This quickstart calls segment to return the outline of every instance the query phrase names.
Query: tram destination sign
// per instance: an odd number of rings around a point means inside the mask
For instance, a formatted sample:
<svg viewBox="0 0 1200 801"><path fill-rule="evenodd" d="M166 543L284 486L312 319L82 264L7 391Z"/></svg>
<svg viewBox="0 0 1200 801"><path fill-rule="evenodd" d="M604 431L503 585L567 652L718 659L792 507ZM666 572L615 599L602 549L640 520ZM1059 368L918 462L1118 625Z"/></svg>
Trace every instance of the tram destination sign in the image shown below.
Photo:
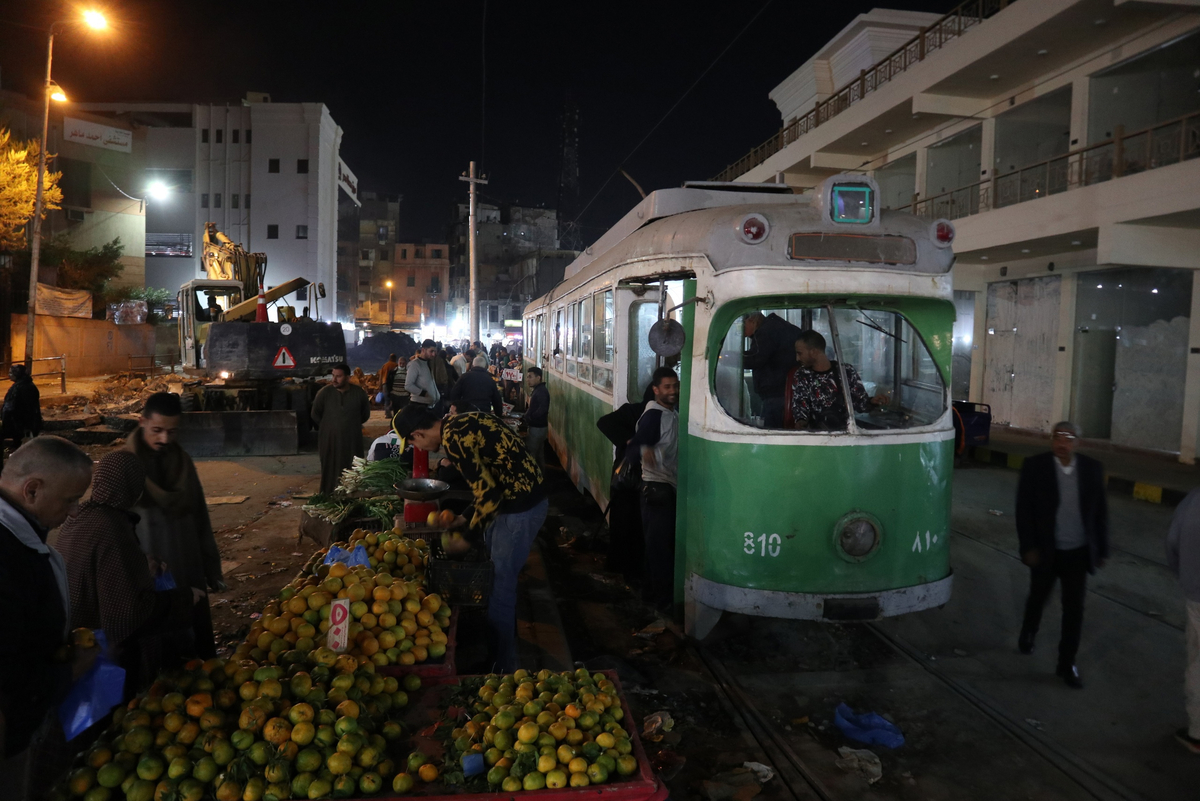
<svg viewBox="0 0 1200 801"><path fill-rule="evenodd" d="M794 260L843 261L867 263L914 264L917 259L916 243L909 237L897 235L833 234L821 232L801 232L791 234L788 250L788 257Z"/></svg>

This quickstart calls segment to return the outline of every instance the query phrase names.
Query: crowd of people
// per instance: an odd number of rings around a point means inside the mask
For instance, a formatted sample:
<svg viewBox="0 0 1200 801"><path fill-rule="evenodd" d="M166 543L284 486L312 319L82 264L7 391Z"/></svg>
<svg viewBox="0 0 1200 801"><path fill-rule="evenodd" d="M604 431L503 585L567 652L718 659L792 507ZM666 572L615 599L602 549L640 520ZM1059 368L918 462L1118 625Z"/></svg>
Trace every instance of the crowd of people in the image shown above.
<svg viewBox="0 0 1200 801"><path fill-rule="evenodd" d="M32 753L55 746L58 729L52 712L73 682L89 670L96 651L68 647L75 627L103 630L113 659L126 670L128 697L147 684L162 667L216 654L208 593L227 591L199 474L177 438L183 411L178 395L151 394L124 446L96 461L65 439L43 434L37 388L23 369L15 369L0 414L1 449L13 449L0 474L0 605L20 613L0 616L0 784L22 799L31 780ZM521 368L521 353L475 343L461 350L425 340L410 360L391 356L379 371L381 393L393 431L373 446L370 458L401 458L405 445L435 454L438 472L470 490L471 500L449 527L464 534L462 547L486 547L495 568L487 615L487 636L492 670L507 672L519 668L516 643L517 580L548 511L545 452L553 397L540 368L525 369L524 440L504 414L508 397L503 370ZM1072 689L1085 686L1076 661L1081 638L1087 577L1104 567L1110 552L1103 466L1075 450L1081 431L1068 421L1053 426L1051 451L1024 460L1016 496L1016 527L1021 558L1029 569L1029 589L1017 646L1023 655L1034 652L1044 607L1056 584L1061 584L1062 618L1056 674ZM640 584L644 601L670 615L674 605L680 382L673 366L655 369L641 403L628 403L596 422L616 452L610 509L610 566ZM829 360L822 335L760 313L745 322L751 346L745 357L768 427L834 430L847 426L846 394L858 413L887 399L868 397L853 367ZM1179 578L1187 600L1186 710L1190 724L1175 735L1189 749L1200 754L1200 500L1197 488L1179 505L1167 540L1168 562ZM318 430L322 493L333 491L343 470L365 452L362 429L373 407L349 366L340 362L314 400L311 417Z"/></svg>
<svg viewBox="0 0 1200 801"><path fill-rule="evenodd" d="M126 698L143 688L164 666L216 655L208 593L227 590L200 480L193 461L176 440L183 410L178 395L158 392L147 399L137 425L123 446L94 463L84 451L61 437L34 436L18 446L0 471L0 602L11 612L0 618L0 784L13 799L29 796L36 754L43 769L66 751L54 711L73 683L91 668L97 648L72 648L71 631L80 627L103 631L110 659L126 670ZM54 547L47 543L52 529L58 529Z"/></svg>

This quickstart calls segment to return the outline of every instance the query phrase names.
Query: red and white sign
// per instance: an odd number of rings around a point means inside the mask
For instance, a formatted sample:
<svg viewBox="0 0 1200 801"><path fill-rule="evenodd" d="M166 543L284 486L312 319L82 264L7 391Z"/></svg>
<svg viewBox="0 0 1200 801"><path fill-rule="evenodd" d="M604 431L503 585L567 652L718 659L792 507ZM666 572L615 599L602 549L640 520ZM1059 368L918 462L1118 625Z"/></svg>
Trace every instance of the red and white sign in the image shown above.
<svg viewBox="0 0 1200 801"><path fill-rule="evenodd" d="M329 627L327 633L327 647L337 653L343 653L347 650L349 639L349 627L351 619L349 599L336 599L332 601L329 619Z"/></svg>
<svg viewBox="0 0 1200 801"><path fill-rule="evenodd" d="M296 362L289 349L285 346L281 346L273 362L274 369L292 369L296 367Z"/></svg>

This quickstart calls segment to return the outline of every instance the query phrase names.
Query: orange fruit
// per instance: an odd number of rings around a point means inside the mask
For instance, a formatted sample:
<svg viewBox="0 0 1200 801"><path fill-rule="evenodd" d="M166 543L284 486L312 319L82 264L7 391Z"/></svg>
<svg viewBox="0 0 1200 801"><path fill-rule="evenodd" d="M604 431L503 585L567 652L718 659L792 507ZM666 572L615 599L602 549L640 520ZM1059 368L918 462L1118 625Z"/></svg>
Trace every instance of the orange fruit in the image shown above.
<svg viewBox="0 0 1200 801"><path fill-rule="evenodd" d="M434 764L426 764L421 766L419 770L419 775L421 780L428 783L437 780L439 773L438 769Z"/></svg>

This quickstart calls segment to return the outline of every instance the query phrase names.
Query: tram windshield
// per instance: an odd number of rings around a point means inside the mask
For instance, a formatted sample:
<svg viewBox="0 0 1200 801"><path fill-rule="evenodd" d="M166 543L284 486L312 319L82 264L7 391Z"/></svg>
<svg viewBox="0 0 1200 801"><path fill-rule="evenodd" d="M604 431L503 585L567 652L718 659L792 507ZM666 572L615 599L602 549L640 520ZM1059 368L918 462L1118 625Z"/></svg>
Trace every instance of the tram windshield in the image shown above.
<svg viewBox="0 0 1200 801"><path fill-rule="evenodd" d="M942 376L919 334L903 316L895 312L835 306L764 309L736 318L724 338L716 371L714 391L722 408L741 423L761 429L836 432L854 428L859 431L904 429L930 425L939 419L945 410L946 390Z"/></svg>

